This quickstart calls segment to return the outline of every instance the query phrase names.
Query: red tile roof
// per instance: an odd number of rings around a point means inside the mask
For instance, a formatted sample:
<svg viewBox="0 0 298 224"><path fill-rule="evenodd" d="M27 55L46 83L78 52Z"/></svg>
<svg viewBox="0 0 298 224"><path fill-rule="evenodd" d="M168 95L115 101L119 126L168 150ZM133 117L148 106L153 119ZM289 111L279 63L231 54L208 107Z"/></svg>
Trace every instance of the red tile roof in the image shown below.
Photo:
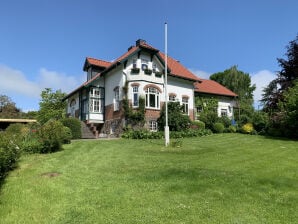
<svg viewBox="0 0 298 224"><path fill-rule="evenodd" d="M150 50L155 51L162 60L165 60L165 54L161 52L157 49L148 44L144 41L140 42L138 46L133 46L126 52L121 56L114 61L110 62L102 60L89 57L86 58L84 66L84 71L85 71L87 63L104 68L104 70L96 75L91 79L82 84L82 85L75 90L71 92L68 96L73 94L77 91L84 86L86 86L91 83L91 82L111 69L118 63L125 59L137 51L141 48L145 48ZM176 60L168 56L168 68L170 71L170 75L174 76L193 81L200 82L200 79L181 64Z"/></svg>
<svg viewBox="0 0 298 224"><path fill-rule="evenodd" d="M203 82L199 83L195 83L195 92L202 93L212 94L217 95L228 96L235 97L238 95L233 92L220 84L212 80L202 79L200 80Z"/></svg>
<svg viewBox="0 0 298 224"><path fill-rule="evenodd" d="M86 60L89 64L97 66L106 68L110 66L112 63L113 62L108 62L103 60L95 59L96 58L87 57Z"/></svg>
<svg viewBox="0 0 298 224"><path fill-rule="evenodd" d="M170 69L170 73L174 76L176 76L182 78L189 79L195 81L200 81L199 77L198 77L191 72L182 65L181 63L174 59L169 56L167 56L168 60L167 62L168 64L168 68ZM161 52L159 52L159 54L164 61L165 61L165 54Z"/></svg>

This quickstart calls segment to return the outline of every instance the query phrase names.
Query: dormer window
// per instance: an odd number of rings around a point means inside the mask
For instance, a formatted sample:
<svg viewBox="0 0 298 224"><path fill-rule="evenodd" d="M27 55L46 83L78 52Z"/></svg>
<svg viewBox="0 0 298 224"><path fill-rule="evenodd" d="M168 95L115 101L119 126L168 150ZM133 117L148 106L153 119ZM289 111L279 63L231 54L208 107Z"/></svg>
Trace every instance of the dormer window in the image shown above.
<svg viewBox="0 0 298 224"><path fill-rule="evenodd" d="M147 69L148 69L148 64L149 64L148 60L144 59L141 59L141 67L143 71Z"/></svg>
<svg viewBox="0 0 298 224"><path fill-rule="evenodd" d="M133 59L133 68L137 68L137 59Z"/></svg>
<svg viewBox="0 0 298 224"><path fill-rule="evenodd" d="M153 73L157 72L156 71L157 66L156 65L154 62L152 66Z"/></svg>

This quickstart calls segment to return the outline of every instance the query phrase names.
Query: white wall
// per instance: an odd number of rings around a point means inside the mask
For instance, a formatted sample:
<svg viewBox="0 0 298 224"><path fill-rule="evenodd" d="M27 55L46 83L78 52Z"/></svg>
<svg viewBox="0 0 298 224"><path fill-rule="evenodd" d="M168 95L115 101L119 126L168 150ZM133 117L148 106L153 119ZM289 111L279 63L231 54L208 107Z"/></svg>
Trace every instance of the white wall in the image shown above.
<svg viewBox="0 0 298 224"><path fill-rule="evenodd" d="M221 110L223 109L227 110L227 116L230 118L232 118L234 113L233 108L235 105L235 100L231 99L232 98L220 97L222 98L218 98L218 106L217 110L219 118L221 115Z"/></svg>
<svg viewBox="0 0 298 224"><path fill-rule="evenodd" d="M157 78L153 72L151 75L149 75L145 74L141 67L141 63L142 59L144 59L148 60L148 69L153 69L153 64L156 64L156 71L161 72L163 71L163 69L157 58L154 55L152 63L150 60L152 60L151 59L149 55L145 54L141 54L139 59L137 59L137 55L136 55L128 60L126 69L124 69L125 74L127 74L127 80L130 81L137 81L142 80L150 82L157 83L161 84L164 83L164 76L158 77ZM137 68L140 68L140 72L137 74L133 74L132 75L131 70L133 67L133 59L136 59L137 61Z"/></svg>
<svg viewBox="0 0 298 224"><path fill-rule="evenodd" d="M77 110L79 109L79 94L77 93L71 96L71 97L67 99L67 114L70 114L72 109L71 110L71 106L70 105L73 100L75 100L76 104L75 103L74 109Z"/></svg>
<svg viewBox="0 0 298 224"><path fill-rule="evenodd" d="M114 91L115 87L119 86L120 90L120 99L122 99L123 92L122 89L123 85L124 87L123 72L123 65L122 65L117 68L113 70L112 71L112 72L105 75L105 106L108 105L112 104L114 99Z"/></svg>
<svg viewBox="0 0 298 224"><path fill-rule="evenodd" d="M193 82L182 79L169 76L168 77L168 94L173 93L175 93L177 101L182 102L182 97L184 96L188 96L189 98L188 102L189 108L189 109L193 109L194 107L194 91Z"/></svg>

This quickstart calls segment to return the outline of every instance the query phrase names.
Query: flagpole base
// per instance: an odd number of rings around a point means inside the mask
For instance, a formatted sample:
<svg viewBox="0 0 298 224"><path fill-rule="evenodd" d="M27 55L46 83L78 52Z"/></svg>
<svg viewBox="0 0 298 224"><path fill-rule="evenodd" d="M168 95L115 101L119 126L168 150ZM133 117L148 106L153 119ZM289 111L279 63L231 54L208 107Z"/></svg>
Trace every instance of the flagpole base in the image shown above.
<svg viewBox="0 0 298 224"><path fill-rule="evenodd" d="M165 146L167 147L170 143L169 128L169 126L165 126L164 128L165 138Z"/></svg>

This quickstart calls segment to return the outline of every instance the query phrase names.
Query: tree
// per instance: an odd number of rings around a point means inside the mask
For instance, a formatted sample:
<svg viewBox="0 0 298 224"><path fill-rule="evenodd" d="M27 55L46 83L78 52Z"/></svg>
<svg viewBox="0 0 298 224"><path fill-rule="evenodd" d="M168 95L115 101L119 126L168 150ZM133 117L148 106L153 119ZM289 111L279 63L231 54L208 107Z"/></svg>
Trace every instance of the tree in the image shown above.
<svg viewBox="0 0 298 224"><path fill-rule="evenodd" d="M41 92L41 100L39 104L40 108L38 112L37 118L39 122L43 124L50 120L51 119L57 120L61 119L65 117L66 102L62 100L66 95L66 93L62 93L60 89L55 92L53 92L51 88L47 88Z"/></svg>
<svg viewBox="0 0 298 224"><path fill-rule="evenodd" d="M284 94L287 90L293 86L295 81L298 77L298 34L295 40L291 41L287 47L286 46L287 51L285 55L286 55L287 59L278 58L277 60L282 70L277 73L277 78L270 82L268 86L264 90L261 101L263 104L263 110L272 113L278 112L280 109L278 103L284 101Z"/></svg>
<svg viewBox="0 0 298 224"><path fill-rule="evenodd" d="M287 137L289 137L298 138L298 134L297 130L298 124L298 81L296 81L293 87L289 88L288 89L284 94L284 102L280 104L281 114L283 115L281 124L282 123L284 128L285 128L284 132Z"/></svg>
<svg viewBox="0 0 298 224"><path fill-rule="evenodd" d="M8 96L4 95L0 95L0 117L3 118L15 118L20 117L20 109L17 108L16 105Z"/></svg>
<svg viewBox="0 0 298 224"><path fill-rule="evenodd" d="M182 112L181 106L179 102L169 102L168 105L168 124L170 131L180 131L184 130L188 128L190 123L191 123L190 118L189 119L188 115L183 115ZM161 129L162 130L165 125L166 121L165 116L166 116L165 109L165 105L163 105L163 107L161 111L160 116L157 121L159 129Z"/></svg>
<svg viewBox="0 0 298 224"><path fill-rule="evenodd" d="M254 110L253 107L253 93L256 88L255 83L253 86L251 83L251 79L249 74L244 72L237 69L237 66L232 66L232 67L228 69L223 72L219 72L214 74L210 76L210 79L215 81L219 83L234 92L238 95L238 105L240 109L240 113L242 118L238 117L238 120L247 120L247 117L251 117Z"/></svg>

